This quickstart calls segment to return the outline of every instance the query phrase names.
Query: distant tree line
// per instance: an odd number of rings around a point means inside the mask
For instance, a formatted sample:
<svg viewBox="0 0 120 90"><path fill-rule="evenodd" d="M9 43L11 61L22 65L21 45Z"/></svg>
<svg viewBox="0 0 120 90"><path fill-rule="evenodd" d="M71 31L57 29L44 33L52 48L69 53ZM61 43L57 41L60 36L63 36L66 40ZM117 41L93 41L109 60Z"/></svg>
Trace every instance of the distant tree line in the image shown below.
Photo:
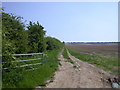
<svg viewBox="0 0 120 90"><path fill-rule="evenodd" d="M116 44L120 43L120 42L67 42L65 43L72 44L78 44L82 43L89 44L103 44L116 43Z"/></svg>
<svg viewBox="0 0 120 90"><path fill-rule="evenodd" d="M30 24L26 26L22 21L23 18L18 16L13 15L8 13L2 12L2 62L14 61L12 60L14 60L11 54L15 54L30 53L35 53L44 52L50 50L58 49L62 47L63 45L60 40L57 39L52 37L45 37L46 33L43 26L38 23L40 22L35 23L30 21L29 23ZM3 70L3 83L8 82L10 82L11 79L9 78L16 78L21 76L15 75L20 73L19 72L19 71L14 74L14 75L10 73L5 73L6 71ZM9 63L7 64L3 64L2 68L7 67L12 67L16 65L15 63L13 64ZM14 80L11 81L15 81L11 83L16 83L18 79L16 79ZM10 72L9 69L7 72ZM27 30L24 29L27 28Z"/></svg>

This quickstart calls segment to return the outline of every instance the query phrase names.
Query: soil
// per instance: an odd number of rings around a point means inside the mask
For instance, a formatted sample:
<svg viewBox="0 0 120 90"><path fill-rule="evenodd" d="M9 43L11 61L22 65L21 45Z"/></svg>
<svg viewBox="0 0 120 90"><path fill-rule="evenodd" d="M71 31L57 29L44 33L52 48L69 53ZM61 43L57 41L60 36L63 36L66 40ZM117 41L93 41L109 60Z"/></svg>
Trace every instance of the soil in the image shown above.
<svg viewBox="0 0 120 90"><path fill-rule="evenodd" d="M97 54L100 55L98 54L103 55L114 57L117 58L118 56L118 44L116 43L95 43L91 44L87 43L76 43L78 44L74 43L72 44L66 44L66 46L71 48L73 50L79 53L88 54Z"/></svg>
<svg viewBox="0 0 120 90"><path fill-rule="evenodd" d="M71 60L73 60L74 63L73 64L67 61L68 60L64 58L62 54L63 50L62 51L59 55L58 59L60 60L59 70L56 72L55 73L54 79L51 83L51 80L47 81L48 83L45 88L112 88L111 85L111 83L109 81L110 78L114 78L114 76L112 76L107 72L94 66L94 65L89 64L86 62L84 62L76 58L70 54L68 50L67 49L68 56L69 56ZM37 87L35 88L42 88L39 86Z"/></svg>

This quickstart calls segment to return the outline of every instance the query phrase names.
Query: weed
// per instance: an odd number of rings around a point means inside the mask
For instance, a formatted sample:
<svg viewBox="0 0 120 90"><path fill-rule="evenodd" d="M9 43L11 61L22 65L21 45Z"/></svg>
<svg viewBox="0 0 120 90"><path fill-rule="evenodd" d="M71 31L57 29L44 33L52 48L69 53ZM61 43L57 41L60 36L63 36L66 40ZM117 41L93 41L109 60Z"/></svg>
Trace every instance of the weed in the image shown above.
<svg viewBox="0 0 120 90"><path fill-rule="evenodd" d="M73 68L77 69L77 66L74 65Z"/></svg>
<svg viewBox="0 0 120 90"><path fill-rule="evenodd" d="M62 65L59 61L59 65L62 66Z"/></svg>
<svg viewBox="0 0 120 90"><path fill-rule="evenodd" d="M70 59L68 59L66 60L72 64L74 64L74 62Z"/></svg>
<svg viewBox="0 0 120 90"><path fill-rule="evenodd" d="M45 87L46 85L46 83L43 83L38 86L40 86Z"/></svg>

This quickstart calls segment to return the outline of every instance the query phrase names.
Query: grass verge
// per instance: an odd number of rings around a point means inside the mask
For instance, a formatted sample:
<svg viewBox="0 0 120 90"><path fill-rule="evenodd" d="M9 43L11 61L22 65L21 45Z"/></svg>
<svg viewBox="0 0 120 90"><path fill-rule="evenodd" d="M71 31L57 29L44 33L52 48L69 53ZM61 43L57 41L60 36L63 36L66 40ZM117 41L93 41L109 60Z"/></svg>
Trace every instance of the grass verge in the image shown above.
<svg viewBox="0 0 120 90"><path fill-rule="evenodd" d="M18 83L15 85L12 84L8 82L7 84L4 84L3 88L35 88L37 86L42 85L40 86L44 86L47 84L45 83L46 81L47 80L53 77L54 73L58 68L59 60L58 62L57 56L60 51L60 48L59 50L47 51L46 54L47 52L47 57L45 61L44 60L44 64L38 66L39 68L33 71L27 71L21 72L21 75L23 75L23 79Z"/></svg>
<svg viewBox="0 0 120 90"><path fill-rule="evenodd" d="M102 68L104 70L109 71L113 74L118 75L118 60L113 60L115 59L108 57L103 56L105 55L95 55L85 54L81 53L83 54L76 52L70 48L68 48L69 52L74 56L79 59L83 61L85 61L91 64L93 64L100 68Z"/></svg>
<svg viewBox="0 0 120 90"><path fill-rule="evenodd" d="M64 58L69 59L70 59L67 53L66 48L64 48L64 50L62 54L63 54Z"/></svg>
<svg viewBox="0 0 120 90"><path fill-rule="evenodd" d="M75 64L74 63L69 57L67 53L66 48L64 48L63 55L66 60L67 58L67 62L70 62L71 64Z"/></svg>

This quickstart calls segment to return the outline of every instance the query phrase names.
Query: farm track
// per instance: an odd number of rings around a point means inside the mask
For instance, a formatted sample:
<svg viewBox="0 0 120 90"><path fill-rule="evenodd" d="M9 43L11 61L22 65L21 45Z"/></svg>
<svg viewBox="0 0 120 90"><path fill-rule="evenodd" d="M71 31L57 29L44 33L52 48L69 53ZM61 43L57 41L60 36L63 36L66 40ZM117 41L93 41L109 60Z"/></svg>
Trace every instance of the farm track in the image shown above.
<svg viewBox="0 0 120 90"><path fill-rule="evenodd" d="M62 51L59 55L58 59L60 60L61 65L59 67L59 71L55 72L55 74L53 82L47 84L45 88L111 88L111 86L109 82L108 81L109 78L113 78L110 74L92 65L82 61L76 58L70 54L68 50L67 51L68 55L70 58L74 63L75 64L70 64L72 63L66 61L68 60L64 58L62 54L63 50ZM42 88L38 86L37 88Z"/></svg>

